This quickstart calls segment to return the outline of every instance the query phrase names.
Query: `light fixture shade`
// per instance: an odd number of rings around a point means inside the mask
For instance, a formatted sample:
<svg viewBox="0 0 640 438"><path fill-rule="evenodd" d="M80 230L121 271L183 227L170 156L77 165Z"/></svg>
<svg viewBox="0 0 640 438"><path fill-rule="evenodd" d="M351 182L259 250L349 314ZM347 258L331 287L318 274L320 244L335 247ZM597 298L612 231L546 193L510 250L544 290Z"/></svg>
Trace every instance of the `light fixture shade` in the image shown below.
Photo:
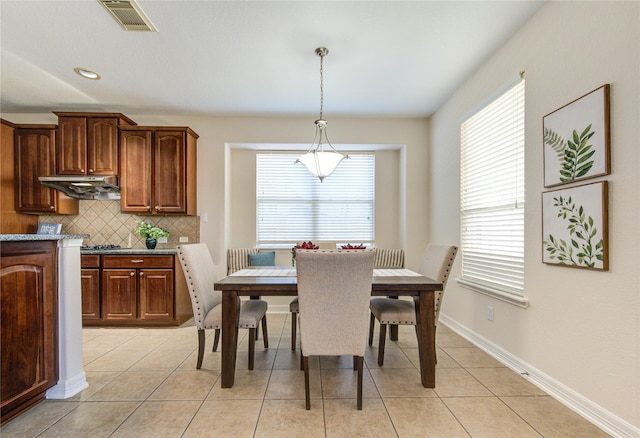
<svg viewBox="0 0 640 438"><path fill-rule="evenodd" d="M326 152L315 149L308 152L299 157L298 161L302 163L314 176L319 178L321 181L332 173L336 169L338 164L346 157L336 151Z"/></svg>

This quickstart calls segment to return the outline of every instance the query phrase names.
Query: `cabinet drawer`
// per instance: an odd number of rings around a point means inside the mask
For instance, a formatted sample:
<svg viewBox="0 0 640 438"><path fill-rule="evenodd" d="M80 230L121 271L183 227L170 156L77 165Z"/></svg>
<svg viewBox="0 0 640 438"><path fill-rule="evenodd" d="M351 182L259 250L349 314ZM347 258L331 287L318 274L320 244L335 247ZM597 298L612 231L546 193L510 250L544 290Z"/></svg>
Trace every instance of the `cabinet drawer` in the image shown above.
<svg viewBox="0 0 640 438"><path fill-rule="evenodd" d="M173 268L174 255L157 256L136 254L124 256L122 255L103 255L103 268Z"/></svg>
<svg viewBox="0 0 640 438"><path fill-rule="evenodd" d="M81 267L84 268L97 268L101 265L99 263L100 261L100 256L98 255L88 254L84 254L82 255L81 256Z"/></svg>

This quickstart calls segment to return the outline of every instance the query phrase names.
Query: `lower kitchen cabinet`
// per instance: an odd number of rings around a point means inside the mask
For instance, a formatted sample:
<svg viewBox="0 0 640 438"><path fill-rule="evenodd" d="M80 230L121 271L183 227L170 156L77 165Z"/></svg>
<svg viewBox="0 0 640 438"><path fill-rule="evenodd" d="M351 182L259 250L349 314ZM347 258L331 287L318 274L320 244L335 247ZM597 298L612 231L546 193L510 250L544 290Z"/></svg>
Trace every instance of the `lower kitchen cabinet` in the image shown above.
<svg viewBox="0 0 640 438"><path fill-rule="evenodd" d="M83 255L82 273L83 277L83 325L179 325L192 316L190 301L183 275L176 275L174 255L160 255L132 254L130 255L100 255L97 295L94 281L95 267L89 266L90 260L84 258L90 255Z"/></svg>
<svg viewBox="0 0 640 438"><path fill-rule="evenodd" d="M1 409L1 424L5 423L45 398L46 391L58 382L58 314L57 241L21 242L3 242L1 246L0 268L1 350L1 372L0 387Z"/></svg>
<svg viewBox="0 0 640 438"><path fill-rule="evenodd" d="M81 277L82 299L82 316L83 320L96 319L100 319L100 255L81 255Z"/></svg>

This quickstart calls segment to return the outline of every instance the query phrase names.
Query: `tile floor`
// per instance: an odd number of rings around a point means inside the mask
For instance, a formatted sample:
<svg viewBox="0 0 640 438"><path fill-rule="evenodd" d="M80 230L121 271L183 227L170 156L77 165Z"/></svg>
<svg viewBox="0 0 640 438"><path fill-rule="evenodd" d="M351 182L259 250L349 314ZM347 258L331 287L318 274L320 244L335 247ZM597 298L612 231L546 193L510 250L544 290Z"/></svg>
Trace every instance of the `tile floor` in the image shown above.
<svg viewBox="0 0 640 438"><path fill-rule="evenodd" d="M235 387L231 389L220 389L220 352L211 353L212 340L209 336L202 370L196 370L197 334L191 321L177 328L83 328L84 361L89 387L69 400L46 400L0 429L2 438L21 437L305 437L600 437L606 434L441 324L437 331L438 360L436 389L425 389L420 385L415 334L412 327L400 327L400 341L387 343L384 368L376 366L377 348L368 348L366 354L363 411L356 411L355 378L351 358L316 358L311 361L311 411L304 410L304 379L297 354L290 350L290 315L268 314L271 349L263 350L261 341L257 342L255 371L247 371L246 330L241 330Z"/></svg>

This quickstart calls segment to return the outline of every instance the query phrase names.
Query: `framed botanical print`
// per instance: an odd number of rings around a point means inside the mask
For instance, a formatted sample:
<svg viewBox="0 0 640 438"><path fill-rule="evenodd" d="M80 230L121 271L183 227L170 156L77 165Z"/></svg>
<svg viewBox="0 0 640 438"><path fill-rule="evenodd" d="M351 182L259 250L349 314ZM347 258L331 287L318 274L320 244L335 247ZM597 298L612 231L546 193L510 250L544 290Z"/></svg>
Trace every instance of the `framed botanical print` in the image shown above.
<svg viewBox="0 0 640 438"><path fill-rule="evenodd" d="M608 270L608 181L593 183L550 191L542 193L542 203L543 263L579 268L602 270Z"/></svg>
<svg viewBox="0 0 640 438"><path fill-rule="evenodd" d="M610 174L610 133L609 84L606 84L543 117L544 177L544 186L549 187Z"/></svg>

